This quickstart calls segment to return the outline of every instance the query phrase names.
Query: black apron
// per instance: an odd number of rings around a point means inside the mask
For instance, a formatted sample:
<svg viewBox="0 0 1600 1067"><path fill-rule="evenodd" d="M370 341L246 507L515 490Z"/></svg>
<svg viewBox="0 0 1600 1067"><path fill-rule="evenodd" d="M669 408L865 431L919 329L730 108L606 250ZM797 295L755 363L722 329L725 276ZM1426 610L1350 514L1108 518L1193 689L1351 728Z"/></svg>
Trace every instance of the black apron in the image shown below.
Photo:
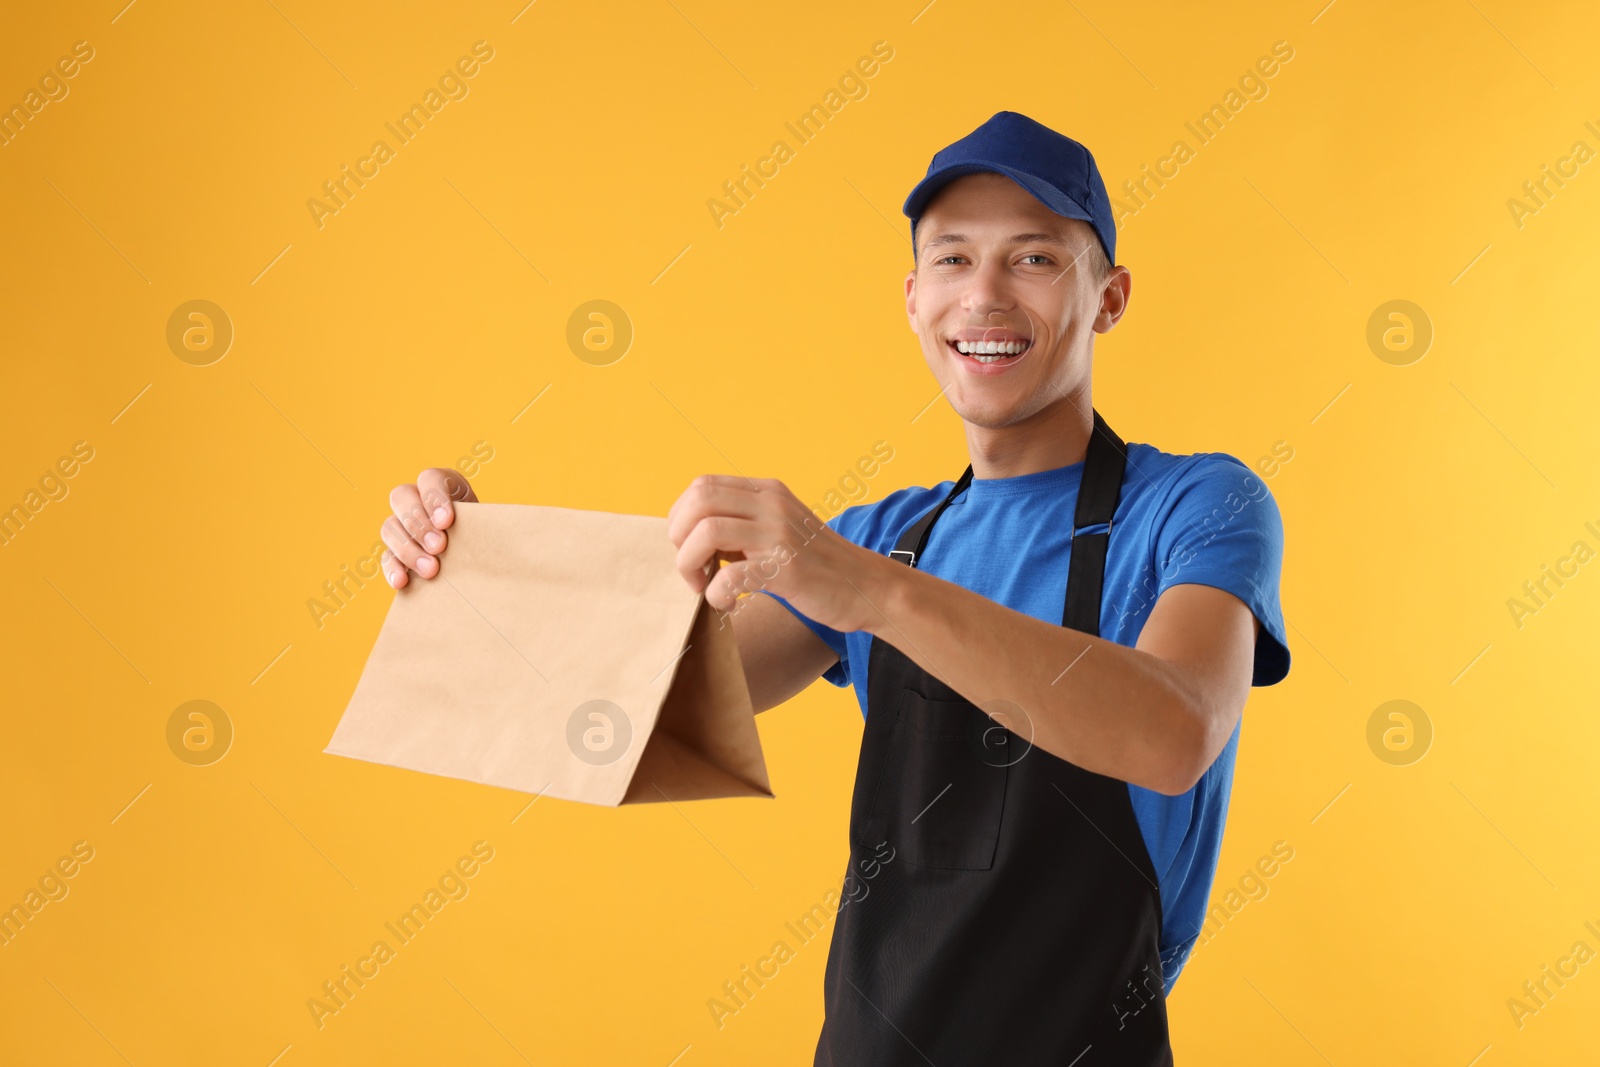
<svg viewBox="0 0 1600 1067"><path fill-rule="evenodd" d="M1156 876L1123 780L1092 773L1029 744L1026 719L1012 719L1016 734L880 638L873 638L868 664L868 707L850 816L851 862L825 972L825 1019L813 1062L817 1065L955 1067L966 1064L1149 1067L1171 1064L1160 957L1161 906ZM1062 624L1097 637L1106 556L1126 463L1125 445L1095 411L1077 503ZM970 465L945 500L905 531L890 556L916 567L935 520L972 479Z"/></svg>

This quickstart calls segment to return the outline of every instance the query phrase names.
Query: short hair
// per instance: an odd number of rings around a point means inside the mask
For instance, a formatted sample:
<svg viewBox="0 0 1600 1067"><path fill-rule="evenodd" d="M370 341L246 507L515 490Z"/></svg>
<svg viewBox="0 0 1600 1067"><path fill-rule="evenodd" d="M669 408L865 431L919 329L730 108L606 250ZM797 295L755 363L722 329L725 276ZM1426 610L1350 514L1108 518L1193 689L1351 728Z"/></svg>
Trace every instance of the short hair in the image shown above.
<svg viewBox="0 0 1600 1067"><path fill-rule="evenodd" d="M1097 232L1091 224L1083 220L1072 220L1079 224L1074 228L1086 233L1089 239L1088 247L1080 256L1079 262L1084 264L1094 281L1103 282L1113 268Z"/></svg>
<svg viewBox="0 0 1600 1067"><path fill-rule="evenodd" d="M1091 243L1083 258L1087 261L1088 270L1095 281L1102 282L1110 273L1112 266L1097 236Z"/></svg>

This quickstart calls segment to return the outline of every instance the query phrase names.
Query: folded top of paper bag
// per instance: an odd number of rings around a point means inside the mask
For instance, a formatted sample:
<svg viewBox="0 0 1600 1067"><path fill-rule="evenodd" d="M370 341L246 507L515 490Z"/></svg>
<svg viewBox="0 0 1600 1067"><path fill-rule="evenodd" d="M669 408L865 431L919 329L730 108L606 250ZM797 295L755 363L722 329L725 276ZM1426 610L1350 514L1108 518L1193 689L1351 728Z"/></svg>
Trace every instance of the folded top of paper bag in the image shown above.
<svg viewBox="0 0 1600 1067"><path fill-rule="evenodd" d="M603 805L734 796L772 796L734 634L678 573L665 518L529 505L459 502L439 574L430 580L415 576L395 597L345 712L325 752L532 793Z"/></svg>

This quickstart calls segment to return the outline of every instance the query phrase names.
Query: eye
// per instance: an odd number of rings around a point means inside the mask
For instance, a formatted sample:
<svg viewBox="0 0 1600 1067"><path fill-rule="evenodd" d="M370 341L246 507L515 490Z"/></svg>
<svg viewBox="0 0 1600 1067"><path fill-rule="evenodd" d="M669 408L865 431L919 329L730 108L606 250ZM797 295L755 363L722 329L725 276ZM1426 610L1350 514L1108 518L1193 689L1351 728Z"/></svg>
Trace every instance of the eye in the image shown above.
<svg viewBox="0 0 1600 1067"><path fill-rule="evenodd" d="M1050 263L1050 258L1048 255L1040 253L1032 253L1022 257L1026 260L1041 260L1046 263Z"/></svg>
<svg viewBox="0 0 1600 1067"><path fill-rule="evenodd" d="M957 254L949 254L934 261L936 265L941 265L950 260L952 260L964 258Z"/></svg>

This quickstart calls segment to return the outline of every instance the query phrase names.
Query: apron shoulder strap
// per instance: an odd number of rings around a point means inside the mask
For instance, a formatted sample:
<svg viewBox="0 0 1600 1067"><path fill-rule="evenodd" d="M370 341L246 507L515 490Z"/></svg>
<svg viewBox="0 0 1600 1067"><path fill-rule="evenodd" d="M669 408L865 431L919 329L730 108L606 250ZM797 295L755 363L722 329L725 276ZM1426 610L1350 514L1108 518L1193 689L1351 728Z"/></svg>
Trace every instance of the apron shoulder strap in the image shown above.
<svg viewBox="0 0 1600 1067"><path fill-rule="evenodd" d="M1096 410L1093 414L1093 423L1076 504L1068 578L1062 624L1098 637L1102 587L1112 521L1117 508L1126 467L1126 445ZM941 503L923 515L903 532L889 556L914 568L924 549L933 523L972 480L973 472L970 464Z"/></svg>
<svg viewBox="0 0 1600 1067"><path fill-rule="evenodd" d="M894 549L889 552L889 556L914 567L924 548L933 524L955 497L968 487L972 479L974 469L969 465L942 502L933 509L923 515L902 533Z"/></svg>
<svg viewBox="0 0 1600 1067"><path fill-rule="evenodd" d="M1126 466L1126 445L1095 410L1077 501L1062 625L1098 637L1103 583L1112 520L1118 504Z"/></svg>

